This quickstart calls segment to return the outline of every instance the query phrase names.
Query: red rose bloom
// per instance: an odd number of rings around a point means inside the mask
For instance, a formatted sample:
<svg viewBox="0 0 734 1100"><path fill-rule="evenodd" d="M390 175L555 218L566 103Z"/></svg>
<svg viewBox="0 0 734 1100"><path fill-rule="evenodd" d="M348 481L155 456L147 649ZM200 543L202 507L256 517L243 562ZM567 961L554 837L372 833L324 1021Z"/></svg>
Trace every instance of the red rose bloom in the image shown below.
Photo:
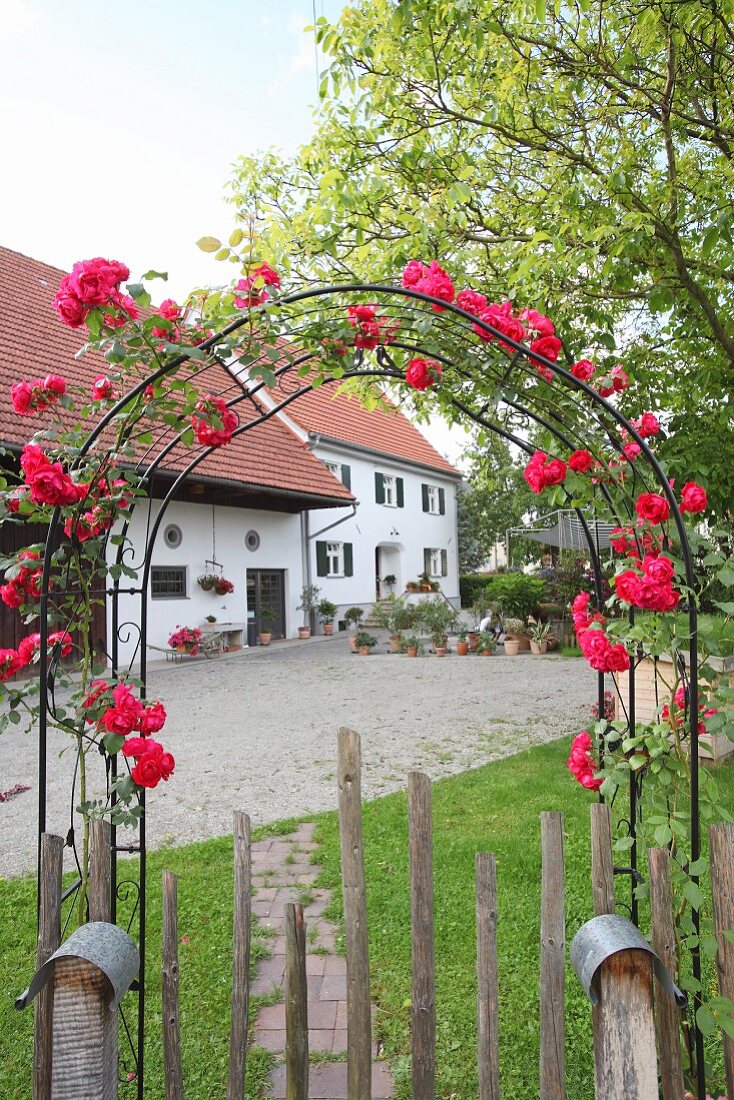
<svg viewBox="0 0 734 1100"><path fill-rule="evenodd" d="M234 298L234 304L236 308L244 308L257 305L266 301L270 297L265 286L271 286L277 289L281 286L280 274L268 264L264 262L252 269L252 274L238 281L235 289L245 293ZM258 282L262 284L258 287L254 286Z"/></svg>
<svg viewBox="0 0 734 1100"><path fill-rule="evenodd" d="M561 340L554 336L544 336L533 341L530 345L530 351L538 354L555 363L558 359L562 346Z"/></svg>
<svg viewBox="0 0 734 1100"><path fill-rule="evenodd" d="M91 395L93 401L110 400L114 398L114 388L110 379L105 376L98 375L95 380L92 388Z"/></svg>
<svg viewBox="0 0 734 1100"><path fill-rule="evenodd" d="M4 682L11 678L23 667L28 663L23 661L16 650L12 649L0 649L0 682Z"/></svg>
<svg viewBox="0 0 734 1100"><path fill-rule="evenodd" d="M672 561L664 555L656 555L646 554L642 563L642 567L646 576L658 583L664 584L672 581L674 574L674 566Z"/></svg>
<svg viewBox="0 0 734 1100"><path fill-rule="evenodd" d="M143 710L139 722L139 730L144 737L160 731L164 726L167 716L165 709L161 703L159 702L146 706Z"/></svg>
<svg viewBox="0 0 734 1100"><path fill-rule="evenodd" d="M569 458L568 463L569 468L575 472L580 473L588 471L591 467L593 463L593 457L588 450L582 449L573 452Z"/></svg>
<svg viewBox="0 0 734 1100"><path fill-rule="evenodd" d="M441 299L449 303L453 302L455 297L455 288L448 274L435 260L426 266L419 261L415 260L409 262L404 270L402 284L405 287L430 296ZM444 307L433 303L432 308L437 312L442 312Z"/></svg>
<svg viewBox="0 0 734 1100"><path fill-rule="evenodd" d="M487 300L486 296L471 289L465 289L458 294L456 298L456 305L467 312L474 314L478 316L487 306Z"/></svg>
<svg viewBox="0 0 734 1100"><path fill-rule="evenodd" d="M68 283L69 276L65 276L61 281L57 295L53 303L53 307L58 313L61 319L68 327L79 328L83 324L88 312L84 305L74 293L69 290Z"/></svg>
<svg viewBox="0 0 734 1100"><path fill-rule="evenodd" d="M640 575L632 570L626 570L617 575L614 581L616 592L619 598L630 604L637 605L641 581Z"/></svg>
<svg viewBox="0 0 734 1100"><path fill-rule="evenodd" d="M409 362L405 377L408 384L420 391L424 391L439 381L442 373L442 367L438 362L429 359L415 358Z"/></svg>
<svg viewBox="0 0 734 1100"><path fill-rule="evenodd" d="M150 743L144 736L139 737L128 737L122 747L122 751L125 756L131 756L137 758L143 755L148 751Z"/></svg>
<svg viewBox="0 0 734 1100"><path fill-rule="evenodd" d="M680 512L699 513L704 511L708 505L708 500L706 491L700 486L693 482L688 482L684 485L681 496Z"/></svg>
<svg viewBox="0 0 734 1100"><path fill-rule="evenodd" d="M205 394L196 406L196 411L191 417L191 422L198 443L205 446L218 447L229 443L238 424L238 418L235 412L228 408L224 399L216 397L211 394ZM222 426L216 426L212 419L218 420Z"/></svg>
<svg viewBox="0 0 734 1100"><path fill-rule="evenodd" d="M630 667L630 658L623 644L618 644L610 645L606 655L606 665L604 671L617 672L627 671Z"/></svg>
<svg viewBox="0 0 734 1100"><path fill-rule="evenodd" d="M528 329L537 333L539 337L552 337L555 332L555 327L553 322L546 316L533 309L523 309L519 315L519 320L525 323Z"/></svg>
<svg viewBox="0 0 734 1100"><path fill-rule="evenodd" d="M97 306L106 303L110 297L112 290L117 288L121 282L129 278L129 268L117 261L110 261L100 257L75 263L69 276L67 276L69 290L86 306Z"/></svg>
<svg viewBox="0 0 734 1100"><path fill-rule="evenodd" d="M596 369L593 362L587 359L582 359L575 363L571 368L570 373L583 382L589 382Z"/></svg>
<svg viewBox="0 0 734 1100"><path fill-rule="evenodd" d="M639 496L636 503L637 514L641 519L646 520L653 525L659 524L665 521L669 518L670 511L668 501L661 494L645 493Z"/></svg>
<svg viewBox="0 0 734 1100"><path fill-rule="evenodd" d="M644 438L656 436L659 432L661 427L657 418L650 412L645 412L639 420L633 420L632 423L640 435Z"/></svg>
<svg viewBox="0 0 734 1100"><path fill-rule="evenodd" d="M144 753L139 759L131 771L131 776L133 780L137 785L145 788L152 789L156 787L162 778L162 773L158 757L151 753Z"/></svg>
<svg viewBox="0 0 734 1100"><path fill-rule="evenodd" d="M629 385L629 377L623 369L621 364L617 364L612 368L611 375L613 388L615 392L623 392Z"/></svg>

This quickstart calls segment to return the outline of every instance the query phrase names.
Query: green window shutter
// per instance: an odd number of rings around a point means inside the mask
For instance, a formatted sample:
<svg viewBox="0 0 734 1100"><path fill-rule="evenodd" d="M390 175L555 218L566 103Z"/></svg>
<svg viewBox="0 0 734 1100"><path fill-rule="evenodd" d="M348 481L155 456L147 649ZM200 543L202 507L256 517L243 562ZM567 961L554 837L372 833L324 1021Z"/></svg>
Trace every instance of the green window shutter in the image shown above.
<svg viewBox="0 0 734 1100"><path fill-rule="evenodd" d="M384 483L383 475L376 471L375 474L375 499L378 504L384 504L385 500Z"/></svg>
<svg viewBox="0 0 734 1100"><path fill-rule="evenodd" d="M424 548L423 554L424 556L423 572L430 576L431 564L431 548Z"/></svg>
<svg viewBox="0 0 734 1100"><path fill-rule="evenodd" d="M396 478L397 498L397 507L401 508L404 507L404 479L399 477Z"/></svg>
<svg viewBox="0 0 734 1100"><path fill-rule="evenodd" d="M439 488L439 514L444 515L446 510L445 505L445 491L443 488Z"/></svg>
<svg viewBox="0 0 734 1100"><path fill-rule="evenodd" d="M353 576L353 545L350 543L344 543L343 549L344 557L344 573L347 578Z"/></svg>
<svg viewBox="0 0 734 1100"><path fill-rule="evenodd" d="M443 549L441 551L441 576L446 577L448 573L447 562L447 550Z"/></svg>
<svg viewBox="0 0 734 1100"><path fill-rule="evenodd" d="M328 574L327 551L327 543L324 541L316 541L316 548L317 575L320 577L326 577Z"/></svg>
<svg viewBox="0 0 734 1100"><path fill-rule="evenodd" d="M350 465L342 464L341 469L342 482L347 489L351 491L351 469Z"/></svg>
<svg viewBox="0 0 734 1100"><path fill-rule="evenodd" d="M429 487L427 484L423 483L421 484L422 498L422 512L429 512L429 497L428 493Z"/></svg>

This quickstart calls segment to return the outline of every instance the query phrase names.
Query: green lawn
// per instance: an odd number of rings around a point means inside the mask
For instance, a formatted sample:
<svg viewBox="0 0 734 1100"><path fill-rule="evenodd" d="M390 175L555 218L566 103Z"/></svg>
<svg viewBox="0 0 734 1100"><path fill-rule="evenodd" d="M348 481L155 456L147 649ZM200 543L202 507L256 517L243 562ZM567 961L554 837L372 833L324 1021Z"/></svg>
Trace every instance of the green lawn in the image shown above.
<svg viewBox="0 0 734 1100"><path fill-rule="evenodd" d="M589 795L572 780L564 767L569 741L564 739L434 784L434 862L437 933L438 1098L472 1100L476 1095L473 866L475 851L488 850L497 854L499 906L498 947L500 960L502 1092L512 1100L538 1095L539 811L560 809L566 814L567 940L592 913L589 879ZM219 840L156 853L150 858L150 1047L147 1068L150 1098L162 1096L161 1073L151 1068L160 1058L160 1006L158 986L160 925L159 882L162 867L179 873L179 934L190 938L181 948L183 1045L187 1096L193 1100L225 1097L231 955L231 841ZM410 958L406 796L398 793L366 805L364 817L373 992L379 1006L377 1028L398 1075L398 1100L409 1097ZM0 882L0 976L5 994L0 1003L0 1096L10 1098L29 1098L31 1013L16 1014L11 1000L31 976L34 945L34 885L28 879ZM593 1089L589 1006L572 971L568 971L566 1016L567 1094L577 1100L591 1100ZM338 887L338 834L334 814L319 817L323 885ZM726 806L734 810L734 765L718 771ZM249 1096L256 1096L268 1064L261 1054L252 1059ZM340 891L336 889L333 909L340 910Z"/></svg>

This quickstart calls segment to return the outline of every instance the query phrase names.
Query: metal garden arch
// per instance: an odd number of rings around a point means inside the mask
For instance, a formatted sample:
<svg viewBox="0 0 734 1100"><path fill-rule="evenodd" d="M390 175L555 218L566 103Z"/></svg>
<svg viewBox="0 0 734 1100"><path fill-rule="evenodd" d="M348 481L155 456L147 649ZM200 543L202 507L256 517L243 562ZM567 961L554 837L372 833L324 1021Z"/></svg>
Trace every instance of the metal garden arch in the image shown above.
<svg viewBox="0 0 734 1100"><path fill-rule="evenodd" d="M441 383L457 416L496 434L530 456L534 450L523 433L523 426L544 430L564 452L583 447L598 455L601 444L617 452L635 491L655 491L667 498L689 589L695 588L694 566L682 516L666 476L643 436L611 403L563 367L535 353L459 307L414 290L384 285L356 283L304 289L269 303L267 323L263 309L247 310L220 332L200 343L196 359L179 353L140 380L108 410L90 434L75 463L80 464L88 454L105 446L105 429L147 388L184 367L192 379L242 413L236 434L246 433L276 415L317 385L335 385L354 378L390 386L393 393L404 383L404 372L395 356L425 356L443 367ZM139 678L145 686L147 674L147 601L152 554L167 507L212 449L196 447L187 452L153 518L150 491L155 476L168 469L187 424L176 430L164 425L132 466L144 494L136 499L134 510L147 508L145 544L133 560L130 545L119 544L116 561L136 570L138 579L131 583L118 576L106 579L98 594L110 601L111 645L107 656L113 681L131 671L120 662L120 643L135 635ZM144 1084L146 885L146 831L143 811L136 843L120 843L113 828L112 874L113 916L119 898L134 897L128 925L136 924L141 961L137 987L137 1022L131 1045L138 1097L142 1100ZM52 576L51 555L44 560L41 609L38 835L46 830L48 731L56 712L55 686L59 655L47 651ZM691 857L699 859L697 624L695 600L688 601L690 641L686 698L691 770ZM393 334L373 350L343 350L346 306L365 302L376 303ZM640 781L632 777L626 818L633 841L629 867L616 869L638 879L636 838ZM598 548L584 512L577 508L593 570L597 604L601 607L603 574ZM602 482L596 489L613 519L621 526L633 519L628 502L619 503ZM121 877L116 856L120 851L139 855L139 883ZM248 340L247 379L227 355L243 330ZM705 1099L705 1072L702 1034L694 1028L698 1096ZM635 663L633 659L627 699L619 700L629 727L635 728ZM138 616L123 619L119 603L122 595L136 598ZM642 454L633 466L623 452L624 438L636 441ZM57 508L47 532L50 546L62 520ZM598 673L599 714L604 714L604 672ZM108 783L116 776L117 756L106 757ZM273 369L275 387L256 377L261 368ZM537 365L553 377L554 386L538 382ZM74 794L72 790L72 825L66 843L74 847ZM701 978L701 959L693 952L694 977ZM638 918L634 894L628 903L632 918ZM64 895L71 898L78 882ZM330 365L324 368L324 348Z"/></svg>

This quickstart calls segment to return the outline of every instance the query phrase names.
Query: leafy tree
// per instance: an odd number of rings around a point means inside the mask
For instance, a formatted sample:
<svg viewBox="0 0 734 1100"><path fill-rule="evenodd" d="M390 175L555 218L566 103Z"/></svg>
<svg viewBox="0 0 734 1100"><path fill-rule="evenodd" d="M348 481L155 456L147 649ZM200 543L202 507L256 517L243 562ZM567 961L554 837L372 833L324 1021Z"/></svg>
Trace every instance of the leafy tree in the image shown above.
<svg viewBox="0 0 734 1100"><path fill-rule="evenodd" d="M634 376L630 408L667 412L668 437L658 447L676 477L695 477L708 487L718 515L732 523L734 492L732 393L734 366L733 184L734 4L731 0L639 0L617 5L591 0L546 5L546 0L366 0L345 9L337 26L318 21L316 37L332 61L322 80L322 114L316 137L289 162L270 155L239 160L232 183L232 199L242 210L257 207L273 259L290 263L302 278L393 280L408 258L439 259L477 288L552 313L569 362L602 344L609 367L621 355Z"/></svg>
<svg viewBox="0 0 734 1100"><path fill-rule="evenodd" d="M513 459L507 444L498 438L490 437L485 446L469 455L471 463L467 489L458 496L458 525L460 570L464 572L476 569L490 559L491 552L496 543L504 543L507 529L521 525L525 519L536 514L538 498L529 489L523 477L522 468ZM513 561L520 555L520 560L526 560L528 544L522 540L513 540ZM538 552L538 544L531 544L534 557Z"/></svg>

